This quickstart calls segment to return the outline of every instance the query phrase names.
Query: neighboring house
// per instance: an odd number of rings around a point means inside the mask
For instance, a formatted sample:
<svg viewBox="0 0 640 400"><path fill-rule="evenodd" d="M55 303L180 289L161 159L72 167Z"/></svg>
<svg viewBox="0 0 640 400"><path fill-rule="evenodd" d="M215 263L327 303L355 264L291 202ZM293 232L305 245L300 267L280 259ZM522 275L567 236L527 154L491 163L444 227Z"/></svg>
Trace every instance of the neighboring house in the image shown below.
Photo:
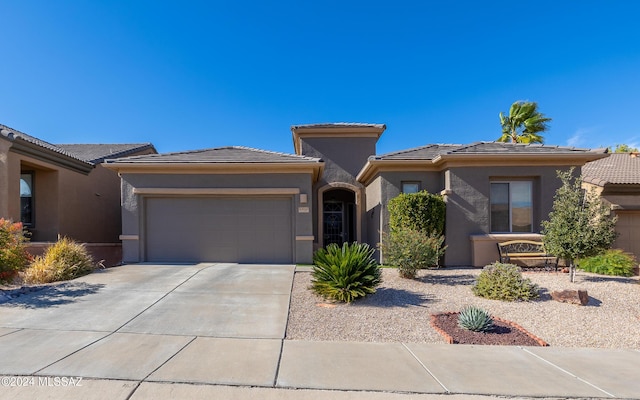
<svg viewBox="0 0 640 400"><path fill-rule="evenodd" d="M138 156L105 161L105 166L117 171L122 178L123 256L125 262L187 262L208 261L286 263L311 263L313 250L334 243L357 241L376 246L388 224L387 202L400 193L422 190L443 194L447 204L445 264L482 266L497 259L496 242L517 238L540 239L540 224L551 210L555 191L561 185L555 171L577 167L576 176L584 163L608 156L605 151L553 146L482 142L465 145L432 145L376 156L376 143L386 127L380 124L337 123L291 126L295 155L238 147L229 147L187 152Z"/></svg>
<svg viewBox="0 0 640 400"><path fill-rule="evenodd" d="M640 262L640 153L613 153L608 158L587 163L582 169L583 179L583 186L587 188L595 188L602 198L609 203L618 219L616 226L618 237L613 246L634 254Z"/></svg>
<svg viewBox="0 0 640 400"><path fill-rule="evenodd" d="M30 233L30 242L51 242L57 240L58 235L68 236L80 242L113 244L118 243L121 230L120 180L116 173L101 166L105 159L138 154L157 153L151 144L89 144L55 145L0 124L0 217L21 221Z"/></svg>

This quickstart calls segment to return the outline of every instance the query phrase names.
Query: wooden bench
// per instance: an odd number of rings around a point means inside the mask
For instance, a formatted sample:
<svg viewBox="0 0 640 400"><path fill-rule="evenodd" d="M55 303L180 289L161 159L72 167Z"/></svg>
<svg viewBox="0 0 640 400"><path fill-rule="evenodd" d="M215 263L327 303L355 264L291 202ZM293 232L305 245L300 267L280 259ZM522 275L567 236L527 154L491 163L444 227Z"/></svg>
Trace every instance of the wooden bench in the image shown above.
<svg viewBox="0 0 640 400"><path fill-rule="evenodd" d="M526 240L514 240L510 241L497 243L497 245L501 263L514 263L518 261L521 262L518 265L526 267L535 267L540 265L530 265L525 262L527 261L539 261L543 262L544 268L549 271L552 267L557 271L558 262L558 258L550 254L548 254L542 242Z"/></svg>

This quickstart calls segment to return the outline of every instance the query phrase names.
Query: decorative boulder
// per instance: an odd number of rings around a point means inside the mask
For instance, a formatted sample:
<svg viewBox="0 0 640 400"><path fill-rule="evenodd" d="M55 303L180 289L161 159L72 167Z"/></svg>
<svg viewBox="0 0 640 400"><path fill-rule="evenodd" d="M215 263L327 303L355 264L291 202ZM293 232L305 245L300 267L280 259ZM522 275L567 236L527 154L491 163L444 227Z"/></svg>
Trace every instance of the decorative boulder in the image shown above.
<svg viewBox="0 0 640 400"><path fill-rule="evenodd" d="M589 300L588 294L586 290L564 290L560 291L555 291L551 292L551 297L555 300L561 302L569 303L584 306L588 304Z"/></svg>

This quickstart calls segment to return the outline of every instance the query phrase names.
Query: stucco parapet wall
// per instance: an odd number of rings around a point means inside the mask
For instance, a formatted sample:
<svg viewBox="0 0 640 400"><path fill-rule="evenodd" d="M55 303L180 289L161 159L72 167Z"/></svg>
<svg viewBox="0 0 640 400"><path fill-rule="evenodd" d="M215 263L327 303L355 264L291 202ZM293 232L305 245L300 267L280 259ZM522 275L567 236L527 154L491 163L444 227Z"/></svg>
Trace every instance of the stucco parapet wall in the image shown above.
<svg viewBox="0 0 640 400"><path fill-rule="evenodd" d="M301 138L337 138L372 137L377 140L386 129L386 125L382 124L348 123L334 123L332 124L318 124L296 125L291 126L292 138L295 151L298 155L302 154Z"/></svg>
<svg viewBox="0 0 640 400"><path fill-rule="evenodd" d="M320 161L287 163L254 163L250 162L218 163L195 163L149 162L145 163L139 162L132 162L108 161L103 167L114 170L121 174L224 174L279 174L286 173L293 174L300 173L311 174L314 181L318 181L324 170L324 162Z"/></svg>
<svg viewBox="0 0 640 400"><path fill-rule="evenodd" d="M496 244L502 242L513 240L523 240L542 241L544 235L533 233L503 233L499 234L480 234L470 235L471 247L471 264L475 267L483 267L499 260L499 255Z"/></svg>

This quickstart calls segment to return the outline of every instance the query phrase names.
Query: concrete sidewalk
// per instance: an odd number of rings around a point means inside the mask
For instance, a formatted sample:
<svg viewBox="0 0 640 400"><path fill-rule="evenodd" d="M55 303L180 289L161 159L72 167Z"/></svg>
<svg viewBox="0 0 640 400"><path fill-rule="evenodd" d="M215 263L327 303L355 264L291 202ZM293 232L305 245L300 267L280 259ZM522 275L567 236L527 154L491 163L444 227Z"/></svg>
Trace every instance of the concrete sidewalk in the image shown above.
<svg viewBox="0 0 640 400"><path fill-rule="evenodd" d="M200 264L185 266L140 265L120 267L91 275L64 285L23 296L0 306L0 398L31 399L152 399L177 398L200 399L430 399L444 397L448 399L479 399L487 396L575 398L640 398L640 380L636 378L640 365L640 350L623 350L418 344L286 341L284 337L294 266L254 266L223 264Z"/></svg>

